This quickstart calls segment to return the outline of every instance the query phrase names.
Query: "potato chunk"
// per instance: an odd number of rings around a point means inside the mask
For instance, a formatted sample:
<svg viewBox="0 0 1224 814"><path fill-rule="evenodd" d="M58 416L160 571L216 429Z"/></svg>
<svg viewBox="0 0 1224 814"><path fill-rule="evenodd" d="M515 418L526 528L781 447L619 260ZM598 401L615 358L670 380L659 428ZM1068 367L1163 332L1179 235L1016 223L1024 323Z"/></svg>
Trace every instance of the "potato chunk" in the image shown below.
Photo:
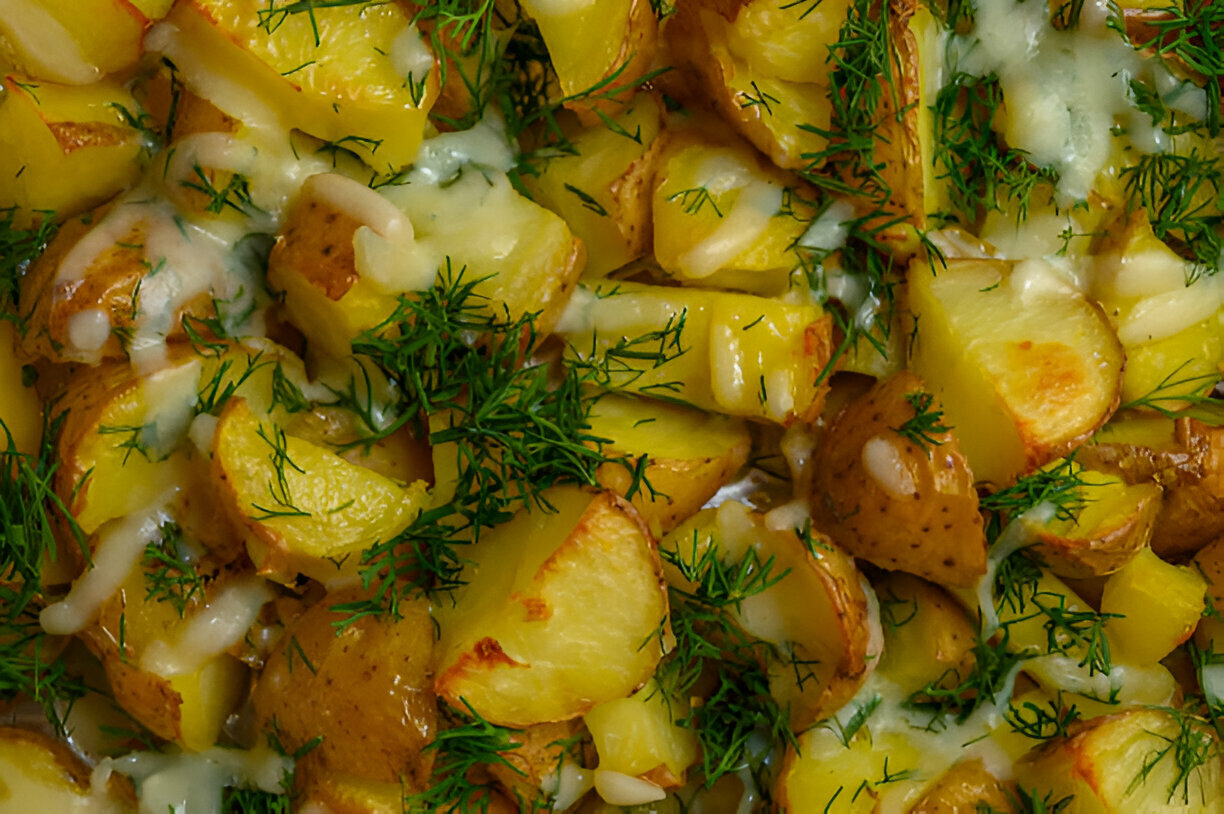
<svg viewBox="0 0 1224 814"><path fill-rule="evenodd" d="M11 810L54 812L58 814L92 813L101 814L134 814L139 806L130 781L113 773L105 786L91 788L90 769L67 745L43 733L11 727L0 727L0 802L7 808L14 804L18 807Z"/></svg>
<svg viewBox="0 0 1224 814"><path fill-rule="evenodd" d="M1143 549L1124 567L1106 581L1101 601L1101 612L1120 614L1106 622L1106 630L1114 653L1119 660L1132 664L1151 664L1164 658L1176 647L1190 637L1201 618L1205 605L1206 580L1195 568L1167 564L1149 549Z"/></svg>
<svg viewBox="0 0 1224 814"><path fill-rule="evenodd" d="M903 371L881 382L860 399L844 407L824 434L820 451L814 458L812 514L817 525L854 554L882 567L907 571L941 584L971 587L986 570L986 544L973 476L962 453L958 432L940 423L942 406L916 375Z"/></svg>
<svg viewBox="0 0 1224 814"><path fill-rule="evenodd" d="M139 4L123 0L75 0L71 4L52 0L9 0L0 16L0 63L12 61L32 77L73 85L86 85L135 64L141 55L141 40L148 21Z"/></svg>
<svg viewBox="0 0 1224 814"><path fill-rule="evenodd" d="M951 260L935 273L925 261L913 263L909 272L910 307L917 319L917 335L911 366L941 399L949 424L955 427L974 477L1000 486L1074 448L1105 422L1118 404L1124 358L1120 344L1101 311L1060 278L1044 261L1032 260L1017 264L979 260Z"/></svg>
<svg viewBox="0 0 1224 814"><path fill-rule="evenodd" d="M273 423L260 420L241 397L229 401L218 422L213 439L212 479L230 516L249 531L248 551L261 573L288 582L301 573L324 582L355 571L361 552L378 542L384 542L403 530L426 504L427 490L424 480L406 486L346 460L321 446L285 434Z"/></svg>
<svg viewBox="0 0 1224 814"><path fill-rule="evenodd" d="M556 511L524 511L508 523L488 532L469 550L462 578L466 584L455 592L453 604L443 601L434 612L440 626L436 690L448 703L460 708L466 703L491 722L517 727L580 716L600 703L629 695L649 679L662 654L661 629L665 628L668 604L655 542L629 503L609 492L594 494L566 487L544 494Z"/></svg>

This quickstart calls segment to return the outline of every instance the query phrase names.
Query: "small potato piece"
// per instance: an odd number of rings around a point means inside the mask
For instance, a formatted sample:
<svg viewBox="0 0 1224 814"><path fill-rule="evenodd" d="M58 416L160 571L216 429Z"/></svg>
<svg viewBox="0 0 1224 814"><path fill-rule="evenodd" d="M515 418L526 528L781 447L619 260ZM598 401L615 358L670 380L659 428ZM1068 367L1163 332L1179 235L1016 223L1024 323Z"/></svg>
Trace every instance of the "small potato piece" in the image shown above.
<svg viewBox="0 0 1224 814"><path fill-rule="evenodd" d="M922 782L907 776L922 759L913 743L897 733L889 732L874 738L863 728L845 745L832 728L814 727L800 735L798 749L789 745L775 783L774 796L780 810L793 814L869 814L878 810L879 799L885 792L894 800L916 797ZM893 774L901 775L885 784L880 780Z"/></svg>
<svg viewBox="0 0 1224 814"><path fill-rule="evenodd" d="M585 264L586 250L561 217L516 192L505 174L493 170L467 167L442 183L407 183L386 188L381 192L410 218L421 251L434 258L434 266L457 279L464 268L463 282L480 282L473 287L476 296L486 298L491 312L500 319L517 319L527 314L536 314L533 324L537 338L550 334Z"/></svg>
<svg viewBox="0 0 1224 814"><path fill-rule="evenodd" d="M976 478L1001 486L1073 449L1103 424L1118 405L1124 357L1121 346L1100 309L1064 282L1044 260L1029 260L1018 264L986 260L951 260L936 275L924 260L912 264L908 275L910 304L919 324L911 366L943 403L946 422L955 428L970 469Z"/></svg>
<svg viewBox="0 0 1224 814"><path fill-rule="evenodd" d="M879 668L882 674L895 683L907 694L911 694L952 674L966 675L972 664L971 650L976 638L976 631L961 607L943 590L909 574L893 572L884 576L875 586L880 607L885 639L883 655Z"/></svg>
<svg viewBox="0 0 1224 814"><path fill-rule="evenodd" d="M54 211L61 220L97 205L136 181L141 171L142 134L126 124L116 108L139 109L131 95L120 83L108 80L84 87L35 82L21 76L4 76L0 108L0 210L15 206L19 211L17 226L25 228L36 210Z"/></svg>
<svg viewBox="0 0 1224 814"><path fill-rule="evenodd" d="M810 547L792 530L769 529L764 516L733 500L703 511L676 529L661 544L683 562L696 567L713 545L719 560L730 564L772 562L771 576L784 575L768 588L741 601L732 613L737 624L749 635L769 643L777 655L767 666L771 694L781 709L789 709L791 727L798 732L841 708L856 694L866 678L869 664L879 655L869 652L873 634L863 582L852 558L826 538L813 531ZM675 566L667 565L668 582L686 591L694 588Z"/></svg>
<svg viewBox="0 0 1224 814"><path fill-rule="evenodd" d="M351 463L323 447L289 436L270 422L261 422L241 397L229 400L218 422L213 439L213 482L232 519L249 530L248 550L260 573L290 583L300 573L325 582L355 568L363 550L402 531L429 500L424 480L405 486L363 467Z"/></svg>
<svg viewBox="0 0 1224 814"><path fill-rule="evenodd" d="M1165 498L1152 537L1152 549L1163 557L1176 558L1193 553L1224 532L1224 427L1211 426L1190 418L1182 418L1175 423L1175 437L1180 447L1189 454L1189 460L1179 468L1178 476L1166 486Z"/></svg>
<svg viewBox="0 0 1224 814"><path fill-rule="evenodd" d="M251 696L258 730L276 733L290 754L322 735L322 741L297 763L296 782L309 796L315 788L326 788L333 774L346 784L404 784L409 793L422 791L428 783L435 753L424 748L437 735L437 705L431 688L434 629L425 601L400 603L401 619L365 616L338 630L334 625L346 617L333 606L363 598L359 589L331 593L288 626L272 652Z"/></svg>
<svg viewBox="0 0 1224 814"><path fill-rule="evenodd" d="M959 762L942 774L910 810L908 814L979 814L987 805L991 811L1007 812L1013 810L1006 785L987 770L980 759L970 759Z"/></svg>
<svg viewBox="0 0 1224 814"><path fill-rule="evenodd" d="M1161 488L1153 483L1126 485L1120 477L1084 469L1077 476L1087 485L1080 491L1087 501L1074 517L1054 517L1038 534L1037 552L1055 574L1064 578L1079 579L1114 573L1125 566L1138 552L1147 547L1161 502Z"/></svg>
<svg viewBox="0 0 1224 814"><path fill-rule="evenodd" d="M961 451L960 435L938 424L921 434L914 428L938 415L943 407L916 375L903 371L879 383L863 397L844 408L833 421L816 456L812 506L815 524L852 553L882 567L904 570L943 585L971 587L986 570L986 543L971 471ZM920 416L917 406L927 403Z"/></svg>
<svg viewBox="0 0 1224 814"><path fill-rule="evenodd" d="M564 95L573 99L567 103L589 126L601 122L596 111L612 116L621 113L631 100L642 78L651 68L658 31L658 22L650 0L590 0L580 3L556 3L549 0L524 0L523 7L539 28Z"/></svg>
<svg viewBox="0 0 1224 814"><path fill-rule="evenodd" d="M651 97L636 99L631 108L615 119L616 126L635 138L629 138L601 123L570 136L577 154L551 157L537 174L523 179L534 200L560 215L586 247L587 261L585 272L588 276L601 277L647 254L652 240L651 193L658 154L662 141L658 139L661 123L660 107Z"/></svg>
<svg viewBox="0 0 1224 814"><path fill-rule="evenodd" d="M0 809L13 812L44 812L58 814L136 814L137 800L130 781L118 774L112 774L103 788L91 787L90 768L65 744L45 734L12 727L0 727Z"/></svg>
<svg viewBox="0 0 1224 814"><path fill-rule="evenodd" d="M603 702L629 695L648 680L663 653L659 629L666 624L668 604L656 544L630 504L610 492L593 494L571 487L544 493L557 512L525 511L506 524L489 531L465 553L468 562L452 604L443 602L434 612L440 628L436 690L450 705L460 708L466 703L488 721L512 727L575 718Z"/></svg>
<svg viewBox="0 0 1224 814"><path fill-rule="evenodd" d="M1122 569L1110 577L1105 584L1101 602L1101 612L1122 615L1106 621L1106 631L1116 658L1125 663L1141 665L1156 663L1191 636L1202 615L1207 584L1202 574L1192 567L1176 566L1165 562L1149 549L1143 549Z"/></svg>
<svg viewBox="0 0 1224 814"><path fill-rule="evenodd" d="M86 85L135 64L141 55L141 40L148 21L139 4L123 0L74 0L71 4L52 0L8 0L0 17L0 64L10 59L33 77L73 85Z"/></svg>
<svg viewBox="0 0 1224 814"><path fill-rule="evenodd" d="M156 28L145 43L147 49L165 55L177 66L192 90L240 120L297 128L326 141L338 141L380 171L396 172L415 158L438 87L437 61L411 25L407 11L393 2L365 8L354 5L313 9L311 15L287 14L276 21L273 35L260 26L267 10L259 0L192 0L176 3L166 20L169 25ZM396 69L401 59L411 65L412 76L406 77Z"/></svg>
<svg viewBox="0 0 1224 814"><path fill-rule="evenodd" d="M1064 811L1068 814L1119 814L1133 812L1161 814L1168 812L1219 812L1224 804L1224 768L1218 741L1211 728L1192 717L1155 709L1138 709L1088 720L1071 735L1040 746L1015 765L1018 786L1034 792L1037 799L1048 797L1053 802L1072 796ZM1185 764L1186 748L1195 756L1192 763Z"/></svg>
<svg viewBox="0 0 1224 814"><path fill-rule="evenodd" d="M661 688L653 680L632 696L603 703L588 712L583 719L591 734L599 760L599 768L635 777L641 777L665 789L684 785L685 771L698 759L698 743L695 731L675 725L674 720L683 716L685 710L677 708L678 700L669 700Z"/></svg>
<svg viewBox="0 0 1224 814"><path fill-rule="evenodd" d="M659 359L634 360L621 355L609 364L612 387L649 396L654 392L683 400L699 408L728 415L763 419L786 425L798 420L812 420L821 413L828 382L816 383L819 372L832 357L832 318L813 305L799 305L743 294L619 282L579 288L568 305L559 335L569 343L568 354L597 363L619 344L629 343L653 335L646 350L658 349Z"/></svg>
<svg viewBox="0 0 1224 814"><path fill-rule="evenodd" d="M607 457L627 456L633 462L645 455L649 457L643 474L650 486L640 486L631 501L653 531L667 532L699 510L746 463L751 445L751 437L744 422L647 399L636 399L608 394L596 403L589 418L591 434L611 440L602 450ZM632 483L632 473L625 465L607 462L598 469L597 476L601 485L625 496Z"/></svg>

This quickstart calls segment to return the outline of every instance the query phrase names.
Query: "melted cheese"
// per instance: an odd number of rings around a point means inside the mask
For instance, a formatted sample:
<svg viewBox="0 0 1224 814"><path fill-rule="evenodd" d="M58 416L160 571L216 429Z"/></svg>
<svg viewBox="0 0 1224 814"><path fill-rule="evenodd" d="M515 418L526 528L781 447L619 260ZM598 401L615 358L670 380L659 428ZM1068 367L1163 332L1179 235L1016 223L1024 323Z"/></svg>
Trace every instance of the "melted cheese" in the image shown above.
<svg viewBox="0 0 1224 814"><path fill-rule="evenodd" d="M894 499L910 498L916 494L917 486L913 475L906 464L896 439L876 434L864 444L861 453L861 458L866 471L879 486Z"/></svg>
<svg viewBox="0 0 1224 814"><path fill-rule="evenodd" d="M101 309L93 308L81 310L68 318L68 340L71 346L87 355L93 355L100 351L110 337L112 327L109 313Z"/></svg>
<svg viewBox="0 0 1224 814"><path fill-rule="evenodd" d="M594 788L601 798L607 803L614 806L636 806L660 801L666 798L667 794L661 787L644 779L605 769L595 769L594 774Z"/></svg>
<svg viewBox="0 0 1224 814"><path fill-rule="evenodd" d="M109 758L100 762L92 775L91 782L94 787L104 787L112 771L131 777L136 784L142 812L153 814L223 814L220 806L224 787L247 787L274 793L282 792L282 780L293 767L293 761L274 752L264 745L248 751L214 748L195 754L161 754L149 752L137 752L118 758Z"/></svg>
<svg viewBox="0 0 1224 814"><path fill-rule="evenodd" d="M782 205L783 195L781 187L769 181L755 180L742 190L730 212L723 217L713 232L686 252L678 261L681 274L691 279L702 279L727 266L761 237Z"/></svg>
<svg viewBox="0 0 1224 814"><path fill-rule="evenodd" d="M207 662L241 641L256 620L262 606L273 598L273 593L262 578L250 574L227 585L203 608L194 613L180 631L175 641L171 643L158 639L149 644L141 658L140 667L166 678L194 672Z"/></svg>
<svg viewBox="0 0 1224 814"><path fill-rule="evenodd" d="M161 526L172 519L165 507L179 489L176 485L163 493L149 508L108 524L100 530L94 552L92 564L72 585L66 597L42 609L40 623L45 631L54 635L68 635L81 631L93 621L102 605L119 587L140 558L146 546L159 539Z"/></svg>
<svg viewBox="0 0 1224 814"><path fill-rule="evenodd" d="M414 25L408 25L393 40L389 55L395 72L409 82L416 84L422 83L434 66L435 56Z"/></svg>
<svg viewBox="0 0 1224 814"><path fill-rule="evenodd" d="M32 0L0 0L0 34L10 43L17 44L20 50L18 55L27 73L52 81L73 85L86 85L102 78L103 72L85 56L79 43L43 4Z"/></svg>

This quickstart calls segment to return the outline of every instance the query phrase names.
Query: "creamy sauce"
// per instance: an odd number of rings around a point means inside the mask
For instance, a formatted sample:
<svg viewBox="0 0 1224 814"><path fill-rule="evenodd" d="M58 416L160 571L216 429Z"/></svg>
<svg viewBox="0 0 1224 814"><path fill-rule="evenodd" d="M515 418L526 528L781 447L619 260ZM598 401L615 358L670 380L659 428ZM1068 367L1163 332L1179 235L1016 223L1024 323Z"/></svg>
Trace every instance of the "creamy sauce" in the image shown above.
<svg viewBox="0 0 1224 814"><path fill-rule="evenodd" d="M723 217L714 231L684 254L678 261L681 273L689 279L702 279L727 266L761 237L782 205L783 195L781 187L769 181L755 180L742 190L730 212Z"/></svg>
<svg viewBox="0 0 1224 814"><path fill-rule="evenodd" d="M867 472L878 485L894 499L912 498L917 491L917 484L903 456L896 439L876 434L864 444L861 454L862 462Z"/></svg>
<svg viewBox="0 0 1224 814"><path fill-rule="evenodd" d="M136 752L123 757L105 759L99 763L92 776L92 786L103 787L112 772L128 775L137 785L141 814L219 814L221 810L221 796L224 787L249 787L273 793L283 792L282 780L293 767L293 761L263 746L247 751L234 749L212 748L196 754L162 754L147 752Z"/></svg>
<svg viewBox="0 0 1224 814"><path fill-rule="evenodd" d="M140 664L141 668L166 678L194 672L207 662L241 641L256 620L263 605L275 597L263 578L252 575L243 577L226 586L204 607L194 613L182 628L173 644L161 639L151 642L143 653Z"/></svg>

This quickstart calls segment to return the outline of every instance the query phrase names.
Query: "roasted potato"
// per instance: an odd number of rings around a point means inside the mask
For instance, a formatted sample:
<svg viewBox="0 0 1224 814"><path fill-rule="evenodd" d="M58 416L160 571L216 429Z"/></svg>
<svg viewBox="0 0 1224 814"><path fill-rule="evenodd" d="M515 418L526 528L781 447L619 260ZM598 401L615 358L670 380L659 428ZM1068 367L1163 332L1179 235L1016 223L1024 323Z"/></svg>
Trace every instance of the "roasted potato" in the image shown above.
<svg viewBox="0 0 1224 814"><path fill-rule="evenodd" d="M670 699L653 680L632 696L603 703L586 713L583 720L593 739L600 769L643 779L663 789L683 786L687 768L698 760L698 743L696 733L674 723L685 714L680 699Z"/></svg>
<svg viewBox="0 0 1224 814"><path fill-rule="evenodd" d="M971 471L977 479L1001 486L1079 445L1107 420L1119 403L1124 354L1102 311L1057 276L1057 272L1041 259L1016 264L999 261L951 260L937 273L924 261L913 262L908 273L910 305L918 324L910 367L942 402L947 423L955 428Z"/></svg>
<svg viewBox="0 0 1224 814"><path fill-rule="evenodd" d="M573 110L590 126L600 122L599 112L610 117L623 112L652 65L658 30L658 22L650 0L595 0L579 5L559 4L543 0L524 0L523 8L539 27L568 107Z"/></svg>
<svg viewBox="0 0 1224 814"><path fill-rule="evenodd" d="M1190 563L1202 576L1206 582L1205 595L1205 612L1203 618L1199 620L1194 636L1196 645L1205 650L1218 652L1224 650L1224 619L1218 617L1218 613L1224 606L1224 536L1202 548Z"/></svg>
<svg viewBox="0 0 1224 814"><path fill-rule="evenodd" d="M642 98L614 120L615 128L601 124L570 134L576 154L552 157L536 175L524 178L524 183L535 201L561 216L587 249L586 276L600 277L649 253L653 236L651 198L656 163L663 140L659 139L661 116L658 104L651 98Z"/></svg>
<svg viewBox="0 0 1224 814"><path fill-rule="evenodd" d="M643 455L648 457L641 477L645 480L630 499L654 533L666 533L698 510L746 464L752 440L745 425L736 419L701 413L681 406L608 394L600 398L589 417L590 433L609 440L601 449L608 458L627 457L626 463L609 462L600 466L597 476L601 485L624 496L633 485L633 468Z"/></svg>
<svg viewBox="0 0 1224 814"><path fill-rule="evenodd" d="M878 668L884 676L910 694L950 677L967 675L973 664L971 652L977 632L962 608L942 589L904 572L891 572L875 583L884 634L883 654Z"/></svg>
<svg viewBox="0 0 1224 814"><path fill-rule="evenodd" d="M728 415L758 418L784 424L819 416L828 382L817 383L818 374L832 357L832 318L813 305L796 305L749 295L618 282L579 288L567 307L558 334L568 343L567 356L608 367L608 384L617 389L684 401L696 407ZM626 347L640 355L645 349L647 358L632 358L616 351Z"/></svg>
<svg viewBox="0 0 1224 814"><path fill-rule="evenodd" d="M589 772L582 768L585 758L582 721L577 718L566 721L537 724L521 730L515 730L508 737L516 747L497 753L506 761L487 764L486 769L498 782L508 797L529 804L541 804L547 800L560 800L573 794L567 787L573 778L579 781L575 784L583 793L590 788ZM556 804L556 810L563 810L567 806Z"/></svg>
<svg viewBox="0 0 1224 814"><path fill-rule="evenodd" d="M97 812L101 814L136 814L138 803L130 780L112 773L104 785L91 783L91 769L64 743L44 733L6 726L0 728L0 807L10 811L27 810L53 812Z"/></svg>
<svg viewBox="0 0 1224 814"><path fill-rule="evenodd" d="M434 629L426 602L406 602L399 605L400 618L363 616L337 630L345 615L332 607L364 597L355 589L329 594L285 629L251 695L258 730L275 733L290 754L322 736L321 742L297 762L295 782L309 798L333 796L347 788L354 795L366 786L373 791L392 789L400 800L403 792L419 792L428 785L435 753L425 748L438 733L437 705L431 688Z"/></svg>
<svg viewBox="0 0 1224 814"><path fill-rule="evenodd" d="M1127 484L1118 476L1082 469L1072 463L1084 485L1078 490L1085 500L1083 507L1073 515L1053 517L1038 533L1037 552L1054 573L1064 578L1081 579L1113 573L1121 569L1148 544L1161 503L1161 488L1153 483Z"/></svg>
<svg viewBox="0 0 1224 814"><path fill-rule="evenodd" d="M514 727L578 717L604 701L628 696L647 681L661 657L668 605L656 543L631 505L611 492L593 494L574 488L558 488L543 495L556 511L523 511L510 522L484 534L470 550L453 603L443 599L434 611L440 628L435 689L452 707L467 704L488 721Z"/></svg>
<svg viewBox="0 0 1224 814"><path fill-rule="evenodd" d="M379 171L395 172L415 159L431 107L439 92L436 58L411 26L407 11L393 2L370 8L351 6L313 9L312 14L270 14L255 0L193 0L176 4L166 19L146 40L146 49L163 54L179 68L188 87L240 121L299 129L356 153ZM407 66L407 77L397 70Z"/></svg>
<svg viewBox="0 0 1224 814"><path fill-rule="evenodd" d="M904 805L918 797L922 787L913 770L922 758L913 744L894 731L875 737L864 727L845 743L834 728L814 727L800 735L798 747L789 746L772 790L779 808L792 814L865 814L881 810L883 797L902 811ZM890 772L900 775L890 781Z"/></svg>
<svg viewBox="0 0 1224 814"><path fill-rule="evenodd" d="M1050 804L1069 798L1063 810L1072 814L1083 812L1181 812L1218 810L1221 804L1221 779L1224 772L1217 736L1208 725L1189 714L1159 709L1139 709L1087 720L1068 737L1056 739L1039 747L1016 765L1017 785Z"/></svg>
<svg viewBox="0 0 1224 814"><path fill-rule="evenodd" d="M137 111L138 107L131 94L118 82L107 80L80 88L35 81L11 74L0 81L0 175L0 209L18 208L18 227L28 227L36 212L53 212L62 220L98 205L136 181L142 169L143 136L124 119L119 110Z"/></svg>
<svg viewBox="0 0 1224 814"><path fill-rule="evenodd" d="M884 568L905 570L940 584L971 587L986 570L986 542L971 471L962 452L959 432L940 423L943 406L917 375L901 372L877 384L866 395L842 409L822 437L822 443L811 464L814 468L812 510L815 524L853 554Z"/></svg>
<svg viewBox="0 0 1224 814"><path fill-rule="evenodd" d="M909 814L977 814L987 807L998 812L1011 812L1012 806L1007 784L997 778L987 770L980 759L967 759L959 762L939 777L909 810Z"/></svg>
<svg viewBox="0 0 1224 814"><path fill-rule="evenodd" d="M6 451L11 448L26 455L36 454L42 434L42 409L36 392L24 384L23 365L16 352L16 332L12 323L0 320L0 391L12 395L0 402L0 424L4 425L0 436L0 450Z"/></svg>
<svg viewBox="0 0 1224 814"><path fill-rule="evenodd" d="M807 545L793 529L771 529L764 517L735 500L704 511L677 528L660 544L671 556L693 568L712 549L721 562L751 564L758 572L765 563L772 562L771 576L783 575L770 587L741 601L732 611L734 620L747 634L770 644L776 654L767 666L770 691L781 709L789 709L791 727L798 732L843 707L857 692L879 654L871 651L880 634L869 619L868 600L862 579L849 555L823 536L812 531ZM694 587L676 566L666 565L669 583L690 592Z"/></svg>
<svg viewBox="0 0 1224 814"><path fill-rule="evenodd" d="M361 552L380 541L386 541L404 529L428 503L427 486L423 480L406 486L344 459L327 449L287 434L271 422L261 421L242 398L231 398L218 420L212 443L212 482L230 518L248 530L247 551L261 573L292 583L300 572L325 583L356 572Z"/></svg>
<svg viewBox="0 0 1224 814"><path fill-rule="evenodd" d="M0 62L11 61L34 78L73 85L87 85L135 64L141 55L141 40L149 21L140 4L122 0L83 0L67 5L49 0L35 0L7 5L0 23Z"/></svg>
<svg viewBox="0 0 1224 814"><path fill-rule="evenodd" d="M1205 605L1206 580L1199 571L1191 567L1173 565L1165 562L1149 549L1144 548L1129 563L1106 581L1101 601L1101 612L1119 615L1106 621L1106 629L1114 657L1126 663L1144 665L1158 662L1191 636L1202 615Z"/></svg>

